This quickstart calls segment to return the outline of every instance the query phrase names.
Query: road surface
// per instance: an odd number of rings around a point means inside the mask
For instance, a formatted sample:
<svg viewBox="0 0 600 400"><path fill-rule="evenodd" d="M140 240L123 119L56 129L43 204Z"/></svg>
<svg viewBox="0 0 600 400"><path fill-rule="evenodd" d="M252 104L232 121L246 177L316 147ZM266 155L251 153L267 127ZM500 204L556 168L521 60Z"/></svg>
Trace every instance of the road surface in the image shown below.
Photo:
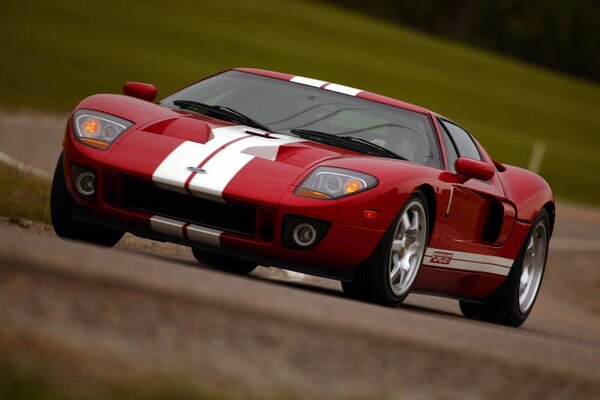
<svg viewBox="0 0 600 400"><path fill-rule="evenodd" d="M187 249L180 246L151 242L129 236L116 248L108 250L62 240L5 222L0 225L0 354L20 365L48 365L47 371L57 382L89 389L107 382L143 382L151 377L178 379L214 392L262 398L284 394L304 398L501 398L600 398L600 265L600 211L559 202L557 223L542 289L532 314L523 327L516 329L463 319L454 300L410 294L404 306L394 309L344 299L339 283L261 267L251 277L239 277L197 266ZM59 153L64 117L0 114L0 151L50 174Z"/></svg>

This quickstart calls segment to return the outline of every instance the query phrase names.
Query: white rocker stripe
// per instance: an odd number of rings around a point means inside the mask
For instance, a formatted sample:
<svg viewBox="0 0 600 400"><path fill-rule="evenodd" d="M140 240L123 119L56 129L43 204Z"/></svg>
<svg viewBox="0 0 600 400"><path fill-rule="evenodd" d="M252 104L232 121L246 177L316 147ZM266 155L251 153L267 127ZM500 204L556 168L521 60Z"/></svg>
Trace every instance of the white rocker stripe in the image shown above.
<svg viewBox="0 0 600 400"><path fill-rule="evenodd" d="M449 250L443 249L427 248L426 252L425 254L429 256L433 255L433 253L437 252L453 254L453 259L459 259L465 261L483 263L496 265L505 267L510 268L515 260L495 256L485 255L474 253L469 253Z"/></svg>
<svg viewBox="0 0 600 400"><path fill-rule="evenodd" d="M308 78L300 76L295 76L289 81L302 84L319 88L328 83L328 82L310 78Z"/></svg>
<svg viewBox="0 0 600 400"><path fill-rule="evenodd" d="M217 246L220 246L220 237L223 231L192 224L187 224L181 221L156 215L150 218L152 230L181 238L185 238L196 241Z"/></svg>
<svg viewBox="0 0 600 400"><path fill-rule="evenodd" d="M514 261L515 260L500 257L470 253L454 251L443 249L427 248L423 263L425 265L441 268L479 272L484 272L503 276L507 276ZM449 262L438 262L432 258L435 253L441 253L444 255L451 255Z"/></svg>

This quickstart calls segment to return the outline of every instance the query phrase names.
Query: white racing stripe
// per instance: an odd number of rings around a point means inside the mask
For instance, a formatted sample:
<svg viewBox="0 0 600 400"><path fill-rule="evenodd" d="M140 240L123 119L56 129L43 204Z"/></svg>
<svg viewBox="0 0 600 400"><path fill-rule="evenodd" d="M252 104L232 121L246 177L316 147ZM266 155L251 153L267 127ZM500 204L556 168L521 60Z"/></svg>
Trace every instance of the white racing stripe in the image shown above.
<svg viewBox="0 0 600 400"><path fill-rule="evenodd" d="M310 78L308 78L300 76L296 76L290 80L293 82L302 84L319 88L328 83L328 82Z"/></svg>
<svg viewBox="0 0 600 400"><path fill-rule="evenodd" d="M223 231L192 224L187 224L181 221L156 215L150 218L152 230L181 238L185 238L196 241L217 246L220 246L220 237Z"/></svg>
<svg viewBox="0 0 600 400"><path fill-rule="evenodd" d="M323 88L327 90L352 96L355 96L363 90L359 89L334 83L329 83L325 81L299 76L295 76L289 81L293 82L315 87L319 88Z"/></svg>
<svg viewBox="0 0 600 400"><path fill-rule="evenodd" d="M454 251L442 249L427 248L423 263L425 265L442 268L478 272L484 272L498 275L507 276L514 261L510 259L494 256Z"/></svg>
<svg viewBox="0 0 600 400"><path fill-rule="evenodd" d="M153 174L153 180L157 186L170 190L185 193L190 193L196 196L216 201L224 202L223 191L232 179L255 157L271 160L275 160L280 146L301 141L301 139L269 133L269 137L253 136L246 131L256 132L261 135L266 133L260 130L243 126L231 126L212 129L212 139L205 144L186 141L179 146L165 158ZM193 174L186 168L201 166L207 173Z"/></svg>
<svg viewBox="0 0 600 400"><path fill-rule="evenodd" d="M240 137L240 133L235 131L225 131L215 136L205 144L185 141L166 157L153 173L153 180L157 186L166 189L186 193L185 184L190 174L186 167L196 167L209 156L225 144Z"/></svg>
<svg viewBox="0 0 600 400"><path fill-rule="evenodd" d="M214 229L192 224L186 227L186 233L188 239L212 245L219 246L221 245L220 240L220 235L224 232Z"/></svg>
<svg viewBox="0 0 600 400"><path fill-rule="evenodd" d="M224 202L223 191L232 179L253 159L257 157L274 161L277 155L280 146L300 141L296 138L270 134L271 139L258 136L250 136L246 131L255 131L259 133L265 132L243 126L236 127L227 127L212 129L216 138L225 132L229 134L236 131L244 139L227 146L209 160L202 167L208 173L195 175L190 182L189 189L193 195L211 200Z"/></svg>
<svg viewBox="0 0 600 400"><path fill-rule="evenodd" d="M196 174L192 179L189 185L189 189L194 196L216 201L224 202L222 195L225 188L233 178L245 165L251 161L254 157L248 154L234 153L225 149L206 163L202 168L208 172L205 174Z"/></svg>
<svg viewBox="0 0 600 400"><path fill-rule="evenodd" d="M186 141L179 146L165 158L153 174L153 180L157 186L170 190L186 193L216 201L224 202L223 191L229 183L253 158L258 157L272 161L276 159L280 146L302 141L301 139L271 133L266 137L254 136L245 132L250 131L262 135L266 132L244 126L233 126L217 128L212 130L212 139L205 144ZM152 230L175 236L213 245L220 246L220 238L223 231L184 222L160 216L153 216L150 221ZM207 172L194 174L186 168L199 166Z"/></svg>
<svg viewBox="0 0 600 400"><path fill-rule="evenodd" d="M363 90L333 83L327 85L324 89L336 92L353 96L355 96Z"/></svg>
<svg viewBox="0 0 600 400"><path fill-rule="evenodd" d="M156 215L150 218L151 226L152 230L155 231L182 238L183 237L183 227L184 223L180 221Z"/></svg>

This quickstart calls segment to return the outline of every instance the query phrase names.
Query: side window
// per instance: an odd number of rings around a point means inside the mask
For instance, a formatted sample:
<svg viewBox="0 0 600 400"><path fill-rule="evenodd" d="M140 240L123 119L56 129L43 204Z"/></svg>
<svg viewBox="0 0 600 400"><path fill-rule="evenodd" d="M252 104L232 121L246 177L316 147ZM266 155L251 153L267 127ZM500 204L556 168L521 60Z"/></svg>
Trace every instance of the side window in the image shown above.
<svg viewBox="0 0 600 400"><path fill-rule="evenodd" d="M471 137L467 132L458 126L448 121L440 120L441 125L445 128L455 146L455 149L460 157L464 157L482 161L482 159L478 149Z"/></svg>
<svg viewBox="0 0 600 400"><path fill-rule="evenodd" d="M455 145L446 130L443 126L440 120L438 120L441 128L441 131L447 156L449 170L454 173L456 173L454 166L455 161L458 157L458 154Z"/></svg>

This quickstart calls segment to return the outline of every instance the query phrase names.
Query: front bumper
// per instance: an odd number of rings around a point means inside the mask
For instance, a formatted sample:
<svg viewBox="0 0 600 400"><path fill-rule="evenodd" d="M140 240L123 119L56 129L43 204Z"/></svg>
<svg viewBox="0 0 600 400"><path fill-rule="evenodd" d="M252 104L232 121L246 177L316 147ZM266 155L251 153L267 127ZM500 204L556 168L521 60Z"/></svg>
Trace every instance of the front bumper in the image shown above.
<svg viewBox="0 0 600 400"><path fill-rule="evenodd" d="M82 221L122 231L128 232L140 237L163 242L170 242L186 246L198 248L220 254L250 261L259 265L279 267L284 269L321 277L343 281L353 282L355 269L354 267L339 270L314 267L308 266L303 264L265 257L257 254L240 251L196 241L190 239L167 234L147 229L137 226L97 217L91 214L82 207L77 207L72 214L72 218Z"/></svg>
<svg viewBox="0 0 600 400"><path fill-rule="evenodd" d="M350 199L346 205L341 202L299 198L290 192L282 195L271 203L257 202L252 197L238 198L224 204L209 201L184 194L167 191L155 187L147 173L133 162L126 167L113 165L107 160L112 150L100 151L89 148L71 139L68 132L64 147L64 157L67 186L80 207L74 212L74 218L117 229L155 240L174 242L256 262L262 264L343 280L351 280L353 269L368 259L385 233L385 229L374 225L372 221L365 221L365 226L361 226L352 220L347 221L336 219L337 214L347 215L347 211L338 213L339 207L356 207L355 200ZM324 221L329 228L315 247L304 249L286 247L285 222L290 216ZM73 185L74 177L70 175L72 163L95 171L97 189L95 198L91 199L80 195ZM158 189L167 192L162 204L170 207L153 207L145 210L142 200ZM198 214L194 214L195 208L178 200L181 195L197 203ZM174 222L165 224L152 223L157 220Z"/></svg>

